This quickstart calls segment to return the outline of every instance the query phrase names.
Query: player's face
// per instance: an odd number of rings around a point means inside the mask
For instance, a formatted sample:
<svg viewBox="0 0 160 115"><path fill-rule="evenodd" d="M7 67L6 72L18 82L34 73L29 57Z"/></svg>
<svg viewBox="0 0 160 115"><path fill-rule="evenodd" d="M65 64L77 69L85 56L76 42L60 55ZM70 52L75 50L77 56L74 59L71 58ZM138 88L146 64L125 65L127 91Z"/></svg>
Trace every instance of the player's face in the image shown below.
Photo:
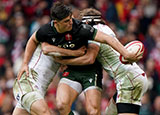
<svg viewBox="0 0 160 115"><path fill-rule="evenodd" d="M72 30L72 26L73 22L72 19L72 15L69 15L69 16L60 21L57 21L57 26L60 33L61 33Z"/></svg>

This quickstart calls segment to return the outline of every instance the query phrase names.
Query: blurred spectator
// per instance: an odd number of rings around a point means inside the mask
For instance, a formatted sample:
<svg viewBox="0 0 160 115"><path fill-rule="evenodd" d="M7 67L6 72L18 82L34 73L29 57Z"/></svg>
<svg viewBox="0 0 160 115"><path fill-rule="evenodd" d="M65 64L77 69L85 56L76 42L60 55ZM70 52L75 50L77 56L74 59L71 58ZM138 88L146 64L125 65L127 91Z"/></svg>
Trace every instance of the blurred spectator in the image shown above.
<svg viewBox="0 0 160 115"><path fill-rule="evenodd" d="M79 4L78 7L81 11L82 10L89 7L89 3L88 0L79 0L78 3Z"/></svg>
<svg viewBox="0 0 160 115"><path fill-rule="evenodd" d="M158 93L157 90L157 86L159 86L158 72L155 70L155 66L156 64L152 58L149 58L146 63L145 68L145 72L148 78L148 90L150 94L150 100L152 104L154 99L156 97Z"/></svg>
<svg viewBox="0 0 160 115"><path fill-rule="evenodd" d="M6 81L8 81L4 78L1 78L0 81L0 85L1 83L0 88L1 89L0 96L0 105L1 115L7 114L10 115L12 112L14 107L13 106L13 102L12 104L14 97L13 99L12 87L7 87L6 85Z"/></svg>
<svg viewBox="0 0 160 115"><path fill-rule="evenodd" d="M105 15L107 15L106 12L108 4L107 3L108 0L96 0L95 6L102 14L102 16L105 20Z"/></svg>
<svg viewBox="0 0 160 115"><path fill-rule="evenodd" d="M151 58L155 61L156 65L155 63L155 69L158 71L159 75L159 81L160 79L160 70L159 72L160 68L160 31L159 33L159 38L157 38L156 42L156 46L152 49L150 55L149 54L150 58Z"/></svg>
<svg viewBox="0 0 160 115"><path fill-rule="evenodd" d="M145 38L144 43L146 54L145 52L145 57L144 57L146 61L146 58L148 58L151 51L155 46L156 44L155 38L157 33L157 28L155 24L151 24L148 29L148 33L146 34L146 38Z"/></svg>
<svg viewBox="0 0 160 115"><path fill-rule="evenodd" d="M105 17L107 21L117 24L119 20L117 12L117 10L113 1L111 0L107 0L107 8L105 13Z"/></svg>
<svg viewBox="0 0 160 115"><path fill-rule="evenodd" d="M157 96L154 101L153 106L153 111L154 115L160 115L160 96Z"/></svg>
<svg viewBox="0 0 160 115"><path fill-rule="evenodd" d="M5 65L7 60L6 53L6 48L4 44L0 44L0 77L2 77L4 75L6 67Z"/></svg>
<svg viewBox="0 0 160 115"><path fill-rule="evenodd" d="M1 24L0 25L0 43L8 44L7 43L9 42L10 38L10 33L8 29Z"/></svg>
<svg viewBox="0 0 160 115"><path fill-rule="evenodd" d="M30 37L37 29L38 31L39 27L47 23L49 23L50 19L51 18L47 15L41 15L43 16L39 15L37 16L36 16L34 20L32 22L30 26L30 30L29 35Z"/></svg>
<svg viewBox="0 0 160 115"><path fill-rule="evenodd" d="M127 23L127 22L129 19L130 13L133 8L134 8L134 3L135 5L134 1L128 0L118 0L115 4L118 14L119 19L121 23Z"/></svg>
<svg viewBox="0 0 160 115"><path fill-rule="evenodd" d="M29 19L31 22L32 20L35 16L35 14L44 15L49 15L48 3L44 0L23 0L22 3L22 4L24 11L25 15L26 13L27 19Z"/></svg>
<svg viewBox="0 0 160 115"><path fill-rule="evenodd" d="M152 115L152 111L150 99L149 92L146 92L142 98L142 107L141 107L139 115Z"/></svg>

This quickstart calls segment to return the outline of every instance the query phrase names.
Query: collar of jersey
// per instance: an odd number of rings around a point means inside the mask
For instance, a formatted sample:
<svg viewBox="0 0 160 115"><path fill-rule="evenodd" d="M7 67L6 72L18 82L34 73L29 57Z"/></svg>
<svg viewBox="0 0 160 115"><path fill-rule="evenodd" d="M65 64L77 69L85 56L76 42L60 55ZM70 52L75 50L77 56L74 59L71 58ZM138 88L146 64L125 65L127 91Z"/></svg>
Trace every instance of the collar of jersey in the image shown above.
<svg viewBox="0 0 160 115"><path fill-rule="evenodd" d="M52 19L51 24L51 26L54 32L57 33L58 33L54 25L54 21Z"/></svg>

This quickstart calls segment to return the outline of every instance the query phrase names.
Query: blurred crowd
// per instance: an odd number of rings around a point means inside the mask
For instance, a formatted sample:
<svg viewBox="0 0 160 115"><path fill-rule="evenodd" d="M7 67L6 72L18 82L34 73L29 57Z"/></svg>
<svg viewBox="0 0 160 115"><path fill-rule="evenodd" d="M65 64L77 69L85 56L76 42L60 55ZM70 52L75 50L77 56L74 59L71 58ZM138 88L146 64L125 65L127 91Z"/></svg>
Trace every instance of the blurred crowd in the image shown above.
<svg viewBox="0 0 160 115"><path fill-rule="evenodd" d="M117 37L124 45L130 41L135 40L139 40L144 43L145 48L144 57L138 63L142 69L147 73L148 79L149 88L142 100L142 106L140 111L140 115L160 115L160 1L158 0L60 0L67 5L71 6L73 10L73 14L75 18L79 16L79 11L86 8L91 7L98 9L102 13L104 20L106 20L107 25L111 27L114 32L116 33ZM0 0L0 115L11 115L16 103L13 97L12 91L12 87L17 74L22 62L26 43L32 33L37 30L40 26L49 22L50 20L50 9L52 5L57 0ZM105 107L108 105L109 100L115 92L115 84L112 78L104 71L103 78L103 94L101 107L102 109L102 115L104 114ZM55 115L58 114L55 103L56 88L60 77L64 67L61 68L51 84L46 95L46 100L49 106ZM82 93L78 98L73 104L72 109L80 115L85 115L86 113L84 109L84 96Z"/></svg>

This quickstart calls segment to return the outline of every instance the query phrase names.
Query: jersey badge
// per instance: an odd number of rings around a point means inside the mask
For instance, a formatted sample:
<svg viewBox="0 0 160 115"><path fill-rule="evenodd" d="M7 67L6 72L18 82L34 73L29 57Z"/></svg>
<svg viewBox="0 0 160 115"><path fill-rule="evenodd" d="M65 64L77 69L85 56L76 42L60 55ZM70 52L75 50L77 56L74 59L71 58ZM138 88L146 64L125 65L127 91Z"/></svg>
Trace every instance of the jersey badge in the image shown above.
<svg viewBox="0 0 160 115"><path fill-rule="evenodd" d="M72 35L68 34L66 34L65 37L66 40L68 41L72 40Z"/></svg>
<svg viewBox="0 0 160 115"><path fill-rule="evenodd" d="M93 79L91 78L90 77L89 82L92 83Z"/></svg>
<svg viewBox="0 0 160 115"><path fill-rule="evenodd" d="M69 74L69 72L65 72L62 74L63 77L67 77Z"/></svg>
<svg viewBox="0 0 160 115"><path fill-rule="evenodd" d="M53 43L55 42L56 38L53 37L52 39Z"/></svg>

